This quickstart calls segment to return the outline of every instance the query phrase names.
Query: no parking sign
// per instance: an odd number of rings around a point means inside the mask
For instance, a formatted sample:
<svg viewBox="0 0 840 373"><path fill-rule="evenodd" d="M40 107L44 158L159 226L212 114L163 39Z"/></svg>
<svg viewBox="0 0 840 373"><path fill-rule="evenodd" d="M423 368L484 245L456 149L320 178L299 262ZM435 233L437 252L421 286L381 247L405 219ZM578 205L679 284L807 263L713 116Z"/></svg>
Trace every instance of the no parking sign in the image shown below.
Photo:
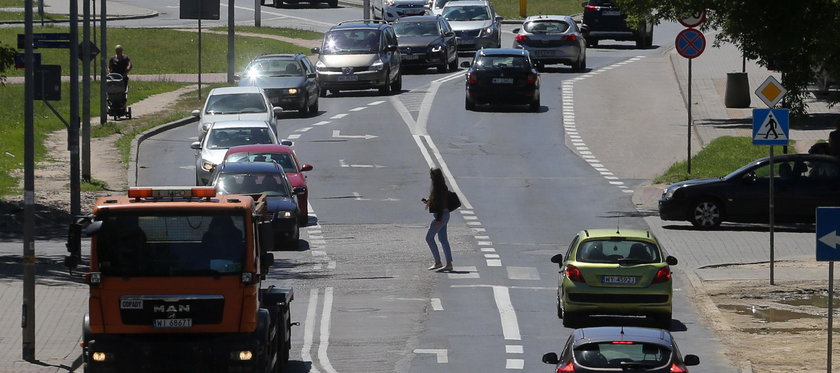
<svg viewBox="0 0 840 373"><path fill-rule="evenodd" d="M681 31L677 36L675 43L677 52L682 56L686 58L691 59L698 57L705 50L706 42L704 35L698 30L690 28Z"/></svg>

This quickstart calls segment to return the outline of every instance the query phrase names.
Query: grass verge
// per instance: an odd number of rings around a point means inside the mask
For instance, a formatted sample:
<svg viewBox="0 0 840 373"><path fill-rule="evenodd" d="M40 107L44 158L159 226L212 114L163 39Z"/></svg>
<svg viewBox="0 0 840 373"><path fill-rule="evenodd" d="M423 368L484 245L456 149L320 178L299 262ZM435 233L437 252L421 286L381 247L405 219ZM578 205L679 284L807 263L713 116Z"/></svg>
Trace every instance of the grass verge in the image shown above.
<svg viewBox="0 0 840 373"><path fill-rule="evenodd" d="M687 161L676 162L665 174L656 178L653 183L669 184L690 179L715 178L724 176L752 161L769 155L769 148L765 146L752 144L752 139L748 137L739 137L723 136L714 140L692 158L692 174L687 174ZM780 154L782 147L777 147Z"/></svg>
<svg viewBox="0 0 840 373"><path fill-rule="evenodd" d="M109 48L104 52L107 56L112 55L114 46L118 44L123 45L126 54L131 58L133 66L131 74L159 74L196 73L198 63L198 32L164 29L109 28L108 32ZM235 40L235 65L237 70L242 69L253 58L268 51L275 53L311 53L308 49L289 43L271 39L257 37L237 36ZM209 73L227 71L227 36L209 33L202 33L202 72ZM62 75L69 75L69 51L64 49L39 49L35 51L42 54L42 65L62 65ZM17 46L17 34L24 33L23 27L0 28L0 44ZM35 33L53 33L68 32L70 28L55 26L34 27ZM24 69L15 69L4 72L9 76L23 76ZM98 67L98 58L94 64Z"/></svg>
<svg viewBox="0 0 840 373"><path fill-rule="evenodd" d="M0 13L0 21L22 21L26 18L24 12L12 11L4 11ZM62 15L60 15L45 13L44 18L45 21L69 20L69 17ZM33 22L40 22L41 19L36 10L33 15Z"/></svg>
<svg viewBox="0 0 840 373"><path fill-rule="evenodd" d="M583 7L581 6L582 0L527 0L526 16L545 14L546 15L570 15L582 13ZM494 0L493 4L496 12L506 19L520 19L525 18L520 16L520 0Z"/></svg>
<svg viewBox="0 0 840 373"><path fill-rule="evenodd" d="M295 29L270 27L240 26L235 26L235 32L242 32L273 35L296 39L313 40L319 40L323 39L323 33L312 31ZM210 30L217 31L227 32L227 27L217 27Z"/></svg>
<svg viewBox="0 0 840 373"><path fill-rule="evenodd" d="M0 148L3 152L0 156L0 196L11 194L18 191L18 179L12 177L12 170L23 169L24 153L23 144L24 130L23 105L24 88L22 84L8 84L0 88L0 102L5 102L0 107L0 118L5 118L4 125L0 127ZM34 135L36 162L43 160L50 156L46 151L44 141L50 132L65 129L65 125L50 110L43 102L34 102ZM182 83L132 81L129 103L136 102L153 95L174 90L186 85ZM132 127L149 119L139 118L131 121L123 121L118 125L92 126L91 135L95 137L113 134L124 130L125 123L131 123ZM69 117L69 83L64 83L62 87L63 100L49 103L66 121ZM99 115L99 105L98 94L91 98L91 117L96 119Z"/></svg>

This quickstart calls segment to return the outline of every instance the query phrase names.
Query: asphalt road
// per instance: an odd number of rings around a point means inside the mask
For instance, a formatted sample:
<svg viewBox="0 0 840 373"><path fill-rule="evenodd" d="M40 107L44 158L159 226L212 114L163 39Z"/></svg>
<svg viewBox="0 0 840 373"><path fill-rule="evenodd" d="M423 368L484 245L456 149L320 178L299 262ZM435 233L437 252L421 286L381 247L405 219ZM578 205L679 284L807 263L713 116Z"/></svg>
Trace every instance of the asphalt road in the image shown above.
<svg viewBox="0 0 840 373"><path fill-rule="evenodd" d="M294 141L300 161L315 165L308 178L314 217L303 231L300 251L274 253L278 261L268 282L295 287L292 318L302 324L294 329L290 372L383 372L550 371L540 360L543 352L558 351L570 332L556 317L555 296L558 268L547 260L566 247L577 230L596 227L647 228L629 197L641 177L608 178L589 163L580 149L569 146L566 132L590 115L608 118L625 114L609 105L601 106L603 92L621 92L620 82L595 81L561 66L542 73L542 106L538 114L516 107L469 112L463 110L463 72L440 74L431 71L404 75L403 93L381 97L374 91L350 92L321 99L319 115L304 119L291 112L280 121L278 134ZM188 145L198 136L192 124L147 139L139 149L139 185L190 185L194 179L194 156ZM460 192L464 206L453 214L449 227L456 269L451 275L425 271L432 259L423 239L430 216L419 204L429 187L428 168L443 167L450 187ZM676 275L673 330L683 352L701 355L701 365L691 372L733 372L712 332L700 323L688 296L685 280ZM621 74L633 74L644 58L662 55L662 48L635 50L630 44L618 43L591 50L587 57L591 73L622 66ZM275 13L278 27L293 19L315 30L360 10L353 8L325 9L264 9L263 23L270 23L265 14ZM679 27L667 25L658 28L653 44L669 44ZM652 101L667 100L672 93L637 88ZM641 319L610 318L595 323L647 324ZM177 24L185 22L164 16L154 22ZM574 81L575 97L563 95ZM503 45L511 45L509 24ZM241 5L242 19L247 18L247 6Z"/></svg>

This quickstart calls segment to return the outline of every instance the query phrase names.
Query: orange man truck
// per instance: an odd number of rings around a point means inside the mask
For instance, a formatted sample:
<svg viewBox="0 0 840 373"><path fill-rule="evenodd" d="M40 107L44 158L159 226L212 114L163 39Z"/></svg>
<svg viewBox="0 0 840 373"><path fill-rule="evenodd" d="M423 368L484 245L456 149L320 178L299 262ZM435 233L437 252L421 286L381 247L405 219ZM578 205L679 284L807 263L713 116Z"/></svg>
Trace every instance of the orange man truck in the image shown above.
<svg viewBox="0 0 840 373"><path fill-rule="evenodd" d="M290 306L293 296L292 288L260 287L274 259L265 249L273 247L271 222L265 219L262 201L239 195L217 195L212 187L142 187L129 189L127 195L98 198L91 215L77 221L70 230L70 242L82 232L90 236L90 267L85 279L90 288L89 309L83 321L82 346L86 372L280 372L288 360L290 347ZM71 249L72 262L76 262L80 255Z"/></svg>

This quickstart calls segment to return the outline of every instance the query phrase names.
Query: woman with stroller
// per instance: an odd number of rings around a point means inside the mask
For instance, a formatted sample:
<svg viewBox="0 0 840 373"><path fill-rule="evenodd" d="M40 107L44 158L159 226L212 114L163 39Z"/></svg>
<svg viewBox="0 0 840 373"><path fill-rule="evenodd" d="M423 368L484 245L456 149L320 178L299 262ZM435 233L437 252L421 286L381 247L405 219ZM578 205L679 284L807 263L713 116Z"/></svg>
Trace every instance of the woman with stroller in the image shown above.
<svg viewBox="0 0 840 373"><path fill-rule="evenodd" d="M130 59L128 55L123 54L123 47L120 45L116 45L115 50L115 55L110 58L109 63L109 73L117 73L122 75L125 86L127 92L128 82L128 73L132 68L132 64Z"/></svg>

